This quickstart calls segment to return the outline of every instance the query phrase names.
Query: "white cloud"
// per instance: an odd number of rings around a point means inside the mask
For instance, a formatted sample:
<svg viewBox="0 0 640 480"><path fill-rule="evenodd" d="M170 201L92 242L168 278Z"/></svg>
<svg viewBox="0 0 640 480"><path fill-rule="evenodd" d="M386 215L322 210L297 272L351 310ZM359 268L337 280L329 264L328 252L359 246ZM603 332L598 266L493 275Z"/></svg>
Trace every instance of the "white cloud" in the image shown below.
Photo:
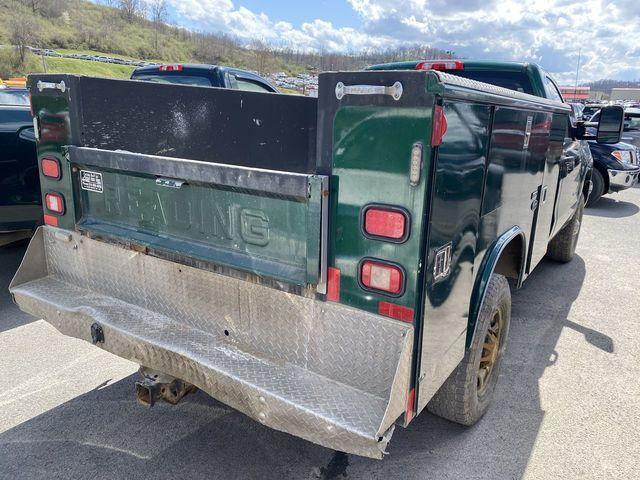
<svg viewBox="0 0 640 480"><path fill-rule="evenodd" d="M489 0L348 0L364 21L364 31L372 35L391 34L395 37L428 43L436 47L453 50L462 57L539 62L562 81L574 80L579 50L582 49L582 65L580 77L584 81L607 77L631 79L640 78L640 48L636 47L640 27L640 0Z"/></svg>
<svg viewBox="0 0 640 480"><path fill-rule="evenodd" d="M257 39L298 48L350 52L366 49L391 47L409 43L421 43L456 52L461 57L539 62L563 82L573 80L579 51L582 47L581 79L585 81L604 77L633 79L640 78L640 48L636 45L640 27L640 0L347 0L361 19L361 25L338 28L326 19L318 19L296 26L234 4L231 0L170 0L181 21L204 31L219 31L231 34L247 41Z"/></svg>

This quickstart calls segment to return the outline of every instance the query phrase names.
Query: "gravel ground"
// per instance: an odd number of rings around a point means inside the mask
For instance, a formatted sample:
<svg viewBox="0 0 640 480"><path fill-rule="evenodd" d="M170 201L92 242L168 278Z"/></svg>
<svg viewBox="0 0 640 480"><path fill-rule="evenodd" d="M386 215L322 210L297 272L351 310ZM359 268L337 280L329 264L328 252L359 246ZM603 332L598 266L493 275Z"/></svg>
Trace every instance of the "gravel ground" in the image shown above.
<svg viewBox="0 0 640 480"><path fill-rule="evenodd" d="M397 429L385 461L339 456L326 449L282 433L272 431L199 392L174 407L164 404L146 410L135 402L133 391L136 366L79 340L64 337L45 322L22 313L12 304L6 288L25 250L24 244L0 249L0 379L7 388L0 402L0 479L70 478L113 479L127 478L308 479L323 473L325 478L400 479L633 479L640 473L640 326L638 285L640 281L640 187L603 199L596 209L587 209L576 257L568 266L544 261L513 298L513 314L509 344L494 405L478 425L465 429L424 412L407 429Z"/></svg>

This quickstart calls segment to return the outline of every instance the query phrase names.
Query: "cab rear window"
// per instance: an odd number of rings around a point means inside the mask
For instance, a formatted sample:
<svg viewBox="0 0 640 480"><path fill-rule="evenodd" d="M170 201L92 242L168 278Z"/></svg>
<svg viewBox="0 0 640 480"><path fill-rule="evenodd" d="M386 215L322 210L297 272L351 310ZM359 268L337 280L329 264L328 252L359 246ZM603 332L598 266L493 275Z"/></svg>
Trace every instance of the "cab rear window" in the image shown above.
<svg viewBox="0 0 640 480"><path fill-rule="evenodd" d="M499 71L463 70L448 70L446 73L455 75L472 80L478 81L521 92L523 93L532 94L534 93L532 85L527 75L523 72Z"/></svg>
<svg viewBox="0 0 640 480"><path fill-rule="evenodd" d="M133 76L132 79L137 80L148 81L158 83L164 83L185 85L206 86L212 86L211 80L203 76L187 75L163 74L139 74Z"/></svg>
<svg viewBox="0 0 640 480"><path fill-rule="evenodd" d="M28 106L30 102L29 101L29 94L27 90L0 90L0 105L21 106Z"/></svg>

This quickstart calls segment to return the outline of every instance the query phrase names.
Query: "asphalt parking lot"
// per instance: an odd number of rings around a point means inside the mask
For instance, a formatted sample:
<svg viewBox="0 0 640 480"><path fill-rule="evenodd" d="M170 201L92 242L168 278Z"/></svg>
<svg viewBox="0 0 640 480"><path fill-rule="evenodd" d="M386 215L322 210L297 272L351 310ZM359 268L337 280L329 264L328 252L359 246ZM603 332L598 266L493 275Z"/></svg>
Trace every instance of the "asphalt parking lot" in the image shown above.
<svg viewBox="0 0 640 480"><path fill-rule="evenodd" d="M568 266L545 261L514 296L510 340L495 403L483 420L473 428L462 428L424 412L406 430L397 429L385 461L339 456L324 448L266 428L199 392L173 407L165 403L148 410L135 402L133 388L137 366L81 341L64 337L45 322L21 313L12 303L6 288L25 250L24 244L0 249L0 377L5 390L0 400L0 478L144 478L289 479L327 478L380 479L588 479L633 479L640 473L640 293L640 187L603 199L597 208L586 210L576 258Z"/></svg>

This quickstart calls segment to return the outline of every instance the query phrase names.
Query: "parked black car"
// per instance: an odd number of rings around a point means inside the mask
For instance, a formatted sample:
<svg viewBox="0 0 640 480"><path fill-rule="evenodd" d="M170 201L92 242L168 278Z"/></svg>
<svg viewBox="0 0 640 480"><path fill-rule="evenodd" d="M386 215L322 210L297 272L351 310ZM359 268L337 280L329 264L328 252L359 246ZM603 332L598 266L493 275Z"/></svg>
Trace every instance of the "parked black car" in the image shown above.
<svg viewBox="0 0 640 480"><path fill-rule="evenodd" d="M588 207L596 204L604 194L618 192L630 188L637 182L640 170L640 164L638 151L634 145L622 142L614 144L599 144L594 141L589 141L589 145L593 159L593 166L591 182L593 187L587 203Z"/></svg>
<svg viewBox="0 0 640 480"><path fill-rule="evenodd" d="M624 123L624 128L621 140L626 143L631 144L640 150L640 108L627 107L629 108L625 108ZM600 114L598 110L590 119L591 122L598 122Z"/></svg>
<svg viewBox="0 0 640 480"><path fill-rule="evenodd" d="M131 79L165 83L173 83L187 85L207 86L252 91L278 93L277 89L266 80L258 75L247 71L223 66L204 64L170 64L168 65L154 65L137 68L131 75Z"/></svg>
<svg viewBox="0 0 640 480"><path fill-rule="evenodd" d="M29 94L25 88L0 88L0 246L22 238L29 237L33 231L42 221L41 197L37 162L36 145L32 117L29 104Z"/></svg>

